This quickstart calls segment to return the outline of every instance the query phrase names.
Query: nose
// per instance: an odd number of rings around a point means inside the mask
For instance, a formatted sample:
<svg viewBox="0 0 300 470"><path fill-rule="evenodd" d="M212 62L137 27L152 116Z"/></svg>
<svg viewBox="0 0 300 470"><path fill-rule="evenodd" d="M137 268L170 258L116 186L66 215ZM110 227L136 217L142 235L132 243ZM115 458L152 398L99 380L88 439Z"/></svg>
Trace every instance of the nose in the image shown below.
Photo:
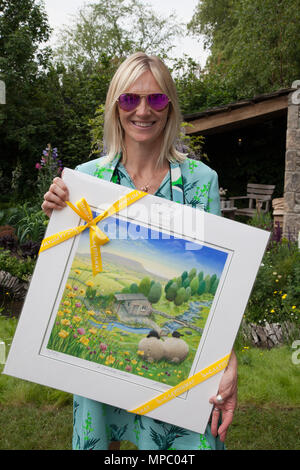
<svg viewBox="0 0 300 470"><path fill-rule="evenodd" d="M137 116L142 116L147 115L151 113L151 109L147 101L146 96L142 96L139 104L135 111Z"/></svg>

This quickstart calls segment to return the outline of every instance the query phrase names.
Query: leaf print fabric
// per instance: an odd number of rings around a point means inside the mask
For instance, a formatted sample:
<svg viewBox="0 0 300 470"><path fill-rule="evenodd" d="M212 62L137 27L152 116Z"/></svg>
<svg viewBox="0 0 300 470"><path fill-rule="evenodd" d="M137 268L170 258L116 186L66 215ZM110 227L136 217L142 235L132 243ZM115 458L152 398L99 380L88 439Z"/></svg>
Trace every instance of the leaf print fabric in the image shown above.
<svg viewBox="0 0 300 470"><path fill-rule="evenodd" d="M224 445L219 439L212 436L209 424L204 435L183 428L158 421L145 416L135 415L124 410L79 396L74 396L74 404L73 449L84 450L130 449L151 450L219 450L224 449ZM220 208L218 178L216 173L202 162L188 159L183 164L171 163L169 171L155 195L176 202L188 204L198 209L220 215ZM85 173L135 189L134 185L124 166L120 162L121 155L118 155L111 163L107 163L104 157L78 166L76 169Z"/></svg>

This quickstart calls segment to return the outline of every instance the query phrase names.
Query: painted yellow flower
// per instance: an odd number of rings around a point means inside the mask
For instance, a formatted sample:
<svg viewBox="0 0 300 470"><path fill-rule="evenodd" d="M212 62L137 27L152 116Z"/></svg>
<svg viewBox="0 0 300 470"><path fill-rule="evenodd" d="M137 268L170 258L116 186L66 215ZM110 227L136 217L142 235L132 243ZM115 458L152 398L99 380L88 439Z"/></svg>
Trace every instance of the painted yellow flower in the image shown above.
<svg viewBox="0 0 300 470"><path fill-rule="evenodd" d="M69 314L71 313L71 310L69 309L64 309L64 313Z"/></svg>
<svg viewBox="0 0 300 470"><path fill-rule="evenodd" d="M81 274L81 271L79 269L75 269L74 272L79 275Z"/></svg>
<svg viewBox="0 0 300 470"><path fill-rule="evenodd" d="M137 354L143 356L144 355L144 351L140 350L139 351L138 349Z"/></svg>
<svg viewBox="0 0 300 470"><path fill-rule="evenodd" d="M102 359L104 359L105 355L103 354L99 354L99 357Z"/></svg>
<svg viewBox="0 0 300 470"><path fill-rule="evenodd" d="M87 280L85 284L89 287L93 287L94 285L94 283L90 280L88 280L88 282Z"/></svg>
<svg viewBox="0 0 300 470"><path fill-rule="evenodd" d="M115 361L115 357L114 357L111 355L109 355L106 359L105 363L106 365L113 364Z"/></svg>
<svg viewBox="0 0 300 470"><path fill-rule="evenodd" d="M80 323L82 319L80 316L75 316L77 315L73 316L73 321L76 323Z"/></svg>
<svg viewBox="0 0 300 470"><path fill-rule="evenodd" d="M65 339L69 334L70 333L64 330L61 330L58 334L61 338Z"/></svg>
<svg viewBox="0 0 300 470"><path fill-rule="evenodd" d="M89 314L87 315L94 316L95 314L95 312L93 310L89 310L87 313Z"/></svg>
<svg viewBox="0 0 300 470"><path fill-rule="evenodd" d="M85 295L85 290L84 289L80 289L79 293L81 294L79 295Z"/></svg>
<svg viewBox="0 0 300 470"><path fill-rule="evenodd" d="M112 315L112 311L111 310L107 310L104 312L108 315Z"/></svg>
<svg viewBox="0 0 300 470"><path fill-rule="evenodd" d="M136 363L138 362L134 359L130 361L132 362L131 363L134 365L138 364Z"/></svg>
<svg viewBox="0 0 300 470"><path fill-rule="evenodd" d="M124 355L129 355L130 353L128 351L124 351Z"/></svg>
<svg viewBox="0 0 300 470"><path fill-rule="evenodd" d="M89 342L89 340L86 336L82 336L79 341L80 342L85 345L87 346Z"/></svg>
<svg viewBox="0 0 300 470"><path fill-rule="evenodd" d="M91 328L90 330L89 328L89 332L94 335L97 333L97 329L95 328Z"/></svg>
<svg viewBox="0 0 300 470"><path fill-rule="evenodd" d="M72 290L72 286L70 284L66 284L66 289L71 290Z"/></svg>
<svg viewBox="0 0 300 470"><path fill-rule="evenodd" d="M70 325L70 321L69 320L64 318L64 319L61 320L61 324L65 326L66 326Z"/></svg>
<svg viewBox="0 0 300 470"><path fill-rule="evenodd" d="M138 374L142 376L143 375L145 374L142 372L138 372Z"/></svg>
<svg viewBox="0 0 300 470"><path fill-rule="evenodd" d="M123 365L123 361L121 361L120 363L119 361L119 366L122 366Z"/></svg>
<svg viewBox="0 0 300 470"><path fill-rule="evenodd" d="M60 311L58 311L57 315L61 317L64 316L64 312Z"/></svg>
<svg viewBox="0 0 300 470"><path fill-rule="evenodd" d="M102 325L102 329L106 329L108 327L106 325Z"/></svg>
<svg viewBox="0 0 300 470"><path fill-rule="evenodd" d="M70 306L70 301L65 301L62 303L66 306Z"/></svg>

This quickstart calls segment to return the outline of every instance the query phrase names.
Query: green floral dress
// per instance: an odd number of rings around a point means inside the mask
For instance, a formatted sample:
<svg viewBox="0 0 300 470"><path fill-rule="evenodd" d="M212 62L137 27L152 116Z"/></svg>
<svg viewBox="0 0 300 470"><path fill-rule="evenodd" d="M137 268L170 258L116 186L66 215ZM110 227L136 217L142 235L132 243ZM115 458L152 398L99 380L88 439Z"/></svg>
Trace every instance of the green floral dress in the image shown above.
<svg viewBox="0 0 300 470"><path fill-rule="evenodd" d="M219 450L224 449L224 445L219 439L212 436L209 424L203 435L144 416L136 415L119 408L78 396L74 396L73 419L73 450L137 449L144 450ZM204 163L187 158L183 164L171 163L169 172L165 177L155 195L163 198L190 205L201 210L220 215L219 187L217 174ZM108 163L105 156L78 166L76 170L135 189L134 185L124 166L120 162L121 158L119 154L113 161Z"/></svg>

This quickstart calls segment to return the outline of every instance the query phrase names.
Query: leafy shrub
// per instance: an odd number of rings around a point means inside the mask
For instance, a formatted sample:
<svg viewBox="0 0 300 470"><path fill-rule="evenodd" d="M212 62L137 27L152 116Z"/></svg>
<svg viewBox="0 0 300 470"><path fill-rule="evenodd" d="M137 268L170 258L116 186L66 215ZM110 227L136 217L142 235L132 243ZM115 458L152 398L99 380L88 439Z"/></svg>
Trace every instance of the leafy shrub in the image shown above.
<svg viewBox="0 0 300 470"><path fill-rule="evenodd" d="M39 242L43 239L47 224L48 224L48 219L42 210L37 206L30 206L27 201L25 204L15 207L10 216L7 222L15 228L18 239L21 244L29 241L34 242Z"/></svg>
<svg viewBox="0 0 300 470"><path fill-rule="evenodd" d="M296 244L283 239L281 243L271 242L263 258L248 304L245 314L245 321L264 324L265 322L272 323L288 321L300 323L300 253Z"/></svg>
<svg viewBox="0 0 300 470"><path fill-rule="evenodd" d="M32 275L36 261L34 259L28 258L26 260L22 260L12 255L10 251L6 250L0 250L0 269L7 272L23 281L26 281Z"/></svg>

